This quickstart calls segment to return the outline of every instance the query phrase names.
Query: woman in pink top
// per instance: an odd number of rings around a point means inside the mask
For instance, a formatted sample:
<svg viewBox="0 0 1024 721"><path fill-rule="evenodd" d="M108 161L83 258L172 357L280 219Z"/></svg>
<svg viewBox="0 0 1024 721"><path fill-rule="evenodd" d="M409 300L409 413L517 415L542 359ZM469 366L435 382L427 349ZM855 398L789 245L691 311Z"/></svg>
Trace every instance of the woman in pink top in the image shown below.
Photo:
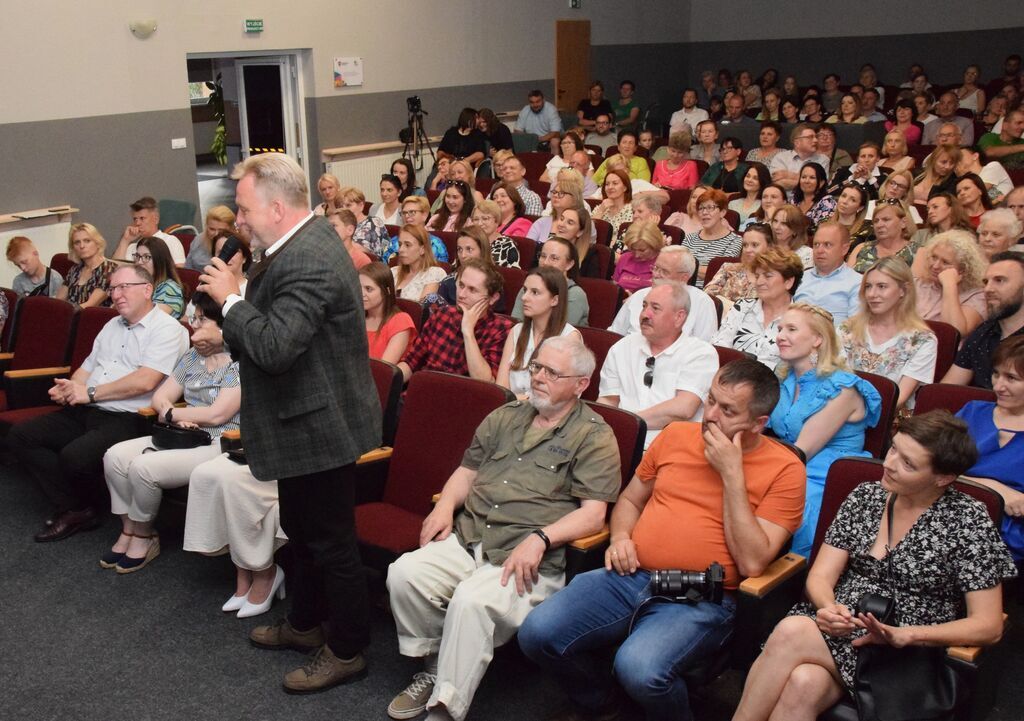
<svg viewBox="0 0 1024 721"><path fill-rule="evenodd" d="M466 182L459 180L449 181L444 193L444 203L438 212L429 219L427 226L430 230L445 232L457 232L464 226L470 224L475 202L474 196L470 187Z"/></svg>
<svg viewBox="0 0 1024 721"><path fill-rule="evenodd" d="M526 217L525 205L517 189L504 181L500 181L493 186L491 198L499 207L501 214L499 222L499 234L506 236L525 236L534 222Z"/></svg>
<svg viewBox="0 0 1024 721"><path fill-rule="evenodd" d="M373 262L363 267L359 272L359 277L365 314L369 357L397 364L418 333L412 318L398 307L392 273L383 263Z"/></svg>
<svg viewBox="0 0 1024 721"><path fill-rule="evenodd" d="M689 158L691 141L689 135L684 132L677 132L670 135L667 148L669 157L656 163L653 176L653 184L666 189L691 189L698 183L699 175L696 162Z"/></svg>
<svg viewBox="0 0 1024 721"><path fill-rule="evenodd" d="M885 125L886 132L896 130L901 132L909 145L916 145L921 142L922 134L922 125L915 120L916 107L910 100L901 100L896 103L894 112L895 122L886 120Z"/></svg>
<svg viewBox="0 0 1024 721"><path fill-rule="evenodd" d="M924 320L938 320L954 326L964 338L987 317L987 308L982 284L987 264L973 235L965 230L954 229L936 234L918 253L923 259L916 259L914 266L917 295L917 311Z"/></svg>
<svg viewBox="0 0 1024 721"><path fill-rule="evenodd" d="M653 267L658 255L665 243L664 237L656 225L651 223L634 223L626 232L624 240L627 250L623 252L616 264L612 280L630 294L640 289L651 286Z"/></svg>

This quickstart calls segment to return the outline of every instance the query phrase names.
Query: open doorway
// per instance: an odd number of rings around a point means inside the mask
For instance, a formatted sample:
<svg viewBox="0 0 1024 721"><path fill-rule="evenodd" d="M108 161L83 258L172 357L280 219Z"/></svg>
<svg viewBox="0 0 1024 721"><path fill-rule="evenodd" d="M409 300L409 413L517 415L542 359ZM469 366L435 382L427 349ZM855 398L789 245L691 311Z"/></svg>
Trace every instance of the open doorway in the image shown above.
<svg viewBox="0 0 1024 721"><path fill-rule="evenodd" d="M294 158L308 172L305 144L306 131L300 68L302 52L268 55L231 53L187 55L189 88L192 105L193 147L196 160L196 179L200 204L200 218L204 218L208 209L216 205L226 205L234 209L234 182L227 177L235 164L253 155L268 152L283 152Z"/></svg>

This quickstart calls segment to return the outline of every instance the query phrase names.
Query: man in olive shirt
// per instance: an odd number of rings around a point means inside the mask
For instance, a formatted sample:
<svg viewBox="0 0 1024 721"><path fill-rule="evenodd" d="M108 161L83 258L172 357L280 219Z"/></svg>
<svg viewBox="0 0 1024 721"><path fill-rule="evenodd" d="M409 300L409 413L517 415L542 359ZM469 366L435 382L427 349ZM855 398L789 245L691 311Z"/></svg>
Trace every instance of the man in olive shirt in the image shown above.
<svg viewBox="0 0 1024 721"><path fill-rule="evenodd" d="M495 649L510 639L531 609L564 585L564 544L601 530L608 502L615 501L621 481L618 448L614 434L604 421L580 400L595 366L595 358L576 335L546 339L530 367L532 386L530 402L512 402L490 414L478 428L462 462L446 484L433 512L424 520L420 538L421 548L402 556L389 569L387 583L402 655L425 658L425 668L387 707L391 718L412 718L428 708L428 719L463 719Z"/></svg>

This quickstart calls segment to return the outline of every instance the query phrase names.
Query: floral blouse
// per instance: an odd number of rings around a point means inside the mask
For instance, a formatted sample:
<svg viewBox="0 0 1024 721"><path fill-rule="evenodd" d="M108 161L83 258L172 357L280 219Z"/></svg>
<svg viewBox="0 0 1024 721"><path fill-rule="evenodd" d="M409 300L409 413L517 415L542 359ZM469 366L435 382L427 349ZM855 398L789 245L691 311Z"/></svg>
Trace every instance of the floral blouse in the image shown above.
<svg viewBox="0 0 1024 721"><path fill-rule="evenodd" d="M375 255L379 258L386 257L390 244L390 238L384 223L380 218L368 216L357 224L353 237L353 241Z"/></svg>
<svg viewBox="0 0 1024 721"><path fill-rule="evenodd" d="M500 235L491 245L490 249L492 258L498 267L505 267L520 268L520 257L518 249L511 237Z"/></svg>
<svg viewBox="0 0 1024 721"><path fill-rule="evenodd" d="M743 263L735 262L723 264L710 282L705 285L704 291L710 295L722 296L733 302L744 299L755 299L757 295L753 276L749 274Z"/></svg>
<svg viewBox="0 0 1024 721"><path fill-rule="evenodd" d="M110 260L106 260L94 269L84 284L79 285L79 280L83 273L87 272L84 263L78 263L69 269L67 278L65 278L64 284L68 289L67 300L76 305L86 302L95 290L99 289L109 293L109 276L118 268L118 264ZM109 296L102 305L110 306Z"/></svg>
<svg viewBox="0 0 1024 721"><path fill-rule="evenodd" d="M776 339L781 318L776 318L765 327L764 314L760 298L740 299L723 318L720 328L712 338L711 343L753 354L759 362L774 370L779 361L779 355Z"/></svg>
<svg viewBox="0 0 1024 721"><path fill-rule="evenodd" d="M610 246L613 254L619 254L626 250L620 232L620 228L624 224L632 223L633 219L633 208L628 202L619 212L611 215L598 215L595 211L594 218L608 222L612 228L612 237Z"/></svg>
<svg viewBox="0 0 1024 721"><path fill-rule="evenodd" d="M929 330L920 329L901 333L880 344L874 344L866 330L864 342L855 338L850 330L848 321L844 321L838 328L840 344L849 364L854 370L872 373L886 377L898 384L902 377L908 377L925 384L934 382L937 353L937 337ZM909 413L915 402L911 396L903 409Z"/></svg>

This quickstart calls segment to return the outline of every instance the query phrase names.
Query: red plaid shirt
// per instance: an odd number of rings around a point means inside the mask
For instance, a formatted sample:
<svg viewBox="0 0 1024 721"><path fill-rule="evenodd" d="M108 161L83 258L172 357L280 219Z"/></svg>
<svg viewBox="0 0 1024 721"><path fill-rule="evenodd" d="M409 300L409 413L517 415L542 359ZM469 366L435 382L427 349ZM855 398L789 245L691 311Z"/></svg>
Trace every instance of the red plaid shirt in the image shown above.
<svg viewBox="0 0 1024 721"><path fill-rule="evenodd" d="M413 372L420 370L434 370L463 375L469 374L461 328L463 311L456 306L447 306L435 310L428 318L412 347L408 349L402 359ZM489 312L486 316L480 319L474 328L474 335L484 359L496 375L505 342L513 324L509 318Z"/></svg>

